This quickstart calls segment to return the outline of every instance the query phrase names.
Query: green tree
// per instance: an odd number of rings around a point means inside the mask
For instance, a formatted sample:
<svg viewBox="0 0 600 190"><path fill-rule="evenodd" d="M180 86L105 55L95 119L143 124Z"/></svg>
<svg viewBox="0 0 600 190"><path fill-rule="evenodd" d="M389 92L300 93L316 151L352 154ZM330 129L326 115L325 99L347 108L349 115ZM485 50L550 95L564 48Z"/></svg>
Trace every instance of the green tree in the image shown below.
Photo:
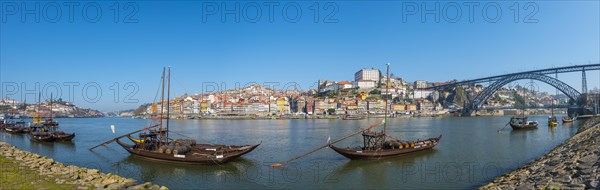
<svg viewBox="0 0 600 190"><path fill-rule="evenodd" d="M331 108L327 110L327 112L330 116L331 115L335 114L336 110L335 109L331 109Z"/></svg>
<svg viewBox="0 0 600 190"><path fill-rule="evenodd" d="M339 96L339 92L337 91L330 91L327 93L327 97L332 98L337 98Z"/></svg>
<svg viewBox="0 0 600 190"><path fill-rule="evenodd" d="M381 94L381 91L376 89L375 89L371 91L370 90L369 94L374 95Z"/></svg>

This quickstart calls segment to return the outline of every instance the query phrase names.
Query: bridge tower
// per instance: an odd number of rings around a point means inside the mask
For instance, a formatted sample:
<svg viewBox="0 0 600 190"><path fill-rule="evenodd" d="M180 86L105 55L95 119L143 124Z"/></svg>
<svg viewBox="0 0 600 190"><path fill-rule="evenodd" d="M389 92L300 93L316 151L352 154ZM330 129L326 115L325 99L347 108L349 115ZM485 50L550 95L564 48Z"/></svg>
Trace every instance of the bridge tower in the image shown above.
<svg viewBox="0 0 600 190"><path fill-rule="evenodd" d="M588 93L587 84L586 74L585 67L583 67L582 74L582 92L580 93L585 94L587 94Z"/></svg>

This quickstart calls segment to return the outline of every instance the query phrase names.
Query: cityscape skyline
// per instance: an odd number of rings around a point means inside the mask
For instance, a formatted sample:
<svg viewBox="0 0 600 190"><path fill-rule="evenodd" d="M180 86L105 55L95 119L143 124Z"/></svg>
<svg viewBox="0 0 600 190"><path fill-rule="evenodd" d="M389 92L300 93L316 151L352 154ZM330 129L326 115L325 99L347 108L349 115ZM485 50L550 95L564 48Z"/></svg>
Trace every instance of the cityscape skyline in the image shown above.
<svg viewBox="0 0 600 190"><path fill-rule="evenodd" d="M228 89L247 84L277 82L281 84L298 83L303 90L314 88L318 80L352 81L354 73L360 69L374 67L383 71L386 63L392 63L391 72L407 81L424 80L432 82L470 79L543 68L600 63L600 21L599 2L534 2L538 9L533 18L536 22L525 22L529 4L519 3L521 13L516 20L511 8L514 2L498 2L503 16L497 21L482 15L482 7L493 4L480 2L475 16L469 16L463 6L462 17L458 22L449 22L446 14L417 16L421 13L410 14L411 2L387 2L366 7L360 2L337 2L333 4L319 3L321 14L315 23L310 7L313 2L297 2L303 10L301 20L297 22L275 14L273 23L265 18L257 22L249 22L246 14L242 14L239 23L234 15L225 15L224 20L216 13L201 11L211 7L222 8L236 4L205 4L197 2L178 2L168 5L152 2L136 2L139 11L127 21L123 12L115 23L109 2L97 2L104 11L98 22L77 16L70 23L65 11L61 20L55 23L48 22L47 13L37 23L34 15L26 15L24 22L18 13L9 14L4 10L0 30L0 80L4 98L7 85L24 84L31 90L37 82L42 86L57 83L66 91L70 85L74 87L74 102L79 105L106 111L125 110L154 100L162 66L171 66L173 70L173 95L201 93L203 83L225 83ZM80 91L88 84L101 86L102 96L98 102L85 101ZM559 74L560 79L577 89L581 89L581 73ZM587 72L588 88L593 89L600 84L598 72ZM339 9L329 21L324 17L333 6ZM133 103L125 103L125 97L136 90ZM555 91L539 81L541 90L551 92ZM451 2L438 2L442 8L451 6ZM119 4L122 11L127 11L128 4ZM436 6L434 2L426 2L424 6ZM247 7L248 3L240 3L241 8ZM41 3L42 9L49 3ZM61 95L66 100L67 92Z"/></svg>

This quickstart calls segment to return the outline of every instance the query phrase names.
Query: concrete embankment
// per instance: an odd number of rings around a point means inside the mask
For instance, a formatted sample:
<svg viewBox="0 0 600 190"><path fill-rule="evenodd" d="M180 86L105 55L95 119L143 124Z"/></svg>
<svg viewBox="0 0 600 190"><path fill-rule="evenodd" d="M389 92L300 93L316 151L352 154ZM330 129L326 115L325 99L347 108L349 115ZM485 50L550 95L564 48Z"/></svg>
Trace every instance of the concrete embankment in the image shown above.
<svg viewBox="0 0 600 190"><path fill-rule="evenodd" d="M67 166L52 159L32 153L18 149L10 144L4 142L0 142L0 190L3 189L145 189L166 190L168 188L148 183L139 184L136 180L124 178L116 175L102 173L95 169L91 169L83 168L71 165Z"/></svg>
<svg viewBox="0 0 600 190"><path fill-rule="evenodd" d="M517 170L499 177L490 183L480 188L484 190L493 189L587 189L600 189L599 183L600 179L600 118L596 117L587 120L579 130L577 134L566 141L542 157Z"/></svg>

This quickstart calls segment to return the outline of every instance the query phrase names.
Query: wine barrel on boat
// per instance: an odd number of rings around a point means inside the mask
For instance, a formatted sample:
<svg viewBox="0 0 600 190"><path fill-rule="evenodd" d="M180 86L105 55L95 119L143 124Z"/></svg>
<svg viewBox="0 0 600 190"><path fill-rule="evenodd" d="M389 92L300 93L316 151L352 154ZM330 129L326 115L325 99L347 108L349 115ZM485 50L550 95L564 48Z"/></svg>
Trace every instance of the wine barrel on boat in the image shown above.
<svg viewBox="0 0 600 190"><path fill-rule="evenodd" d="M191 146L182 144L177 144L179 145L176 145L172 152L172 153L176 155L179 154L184 154L190 151L191 150Z"/></svg>

